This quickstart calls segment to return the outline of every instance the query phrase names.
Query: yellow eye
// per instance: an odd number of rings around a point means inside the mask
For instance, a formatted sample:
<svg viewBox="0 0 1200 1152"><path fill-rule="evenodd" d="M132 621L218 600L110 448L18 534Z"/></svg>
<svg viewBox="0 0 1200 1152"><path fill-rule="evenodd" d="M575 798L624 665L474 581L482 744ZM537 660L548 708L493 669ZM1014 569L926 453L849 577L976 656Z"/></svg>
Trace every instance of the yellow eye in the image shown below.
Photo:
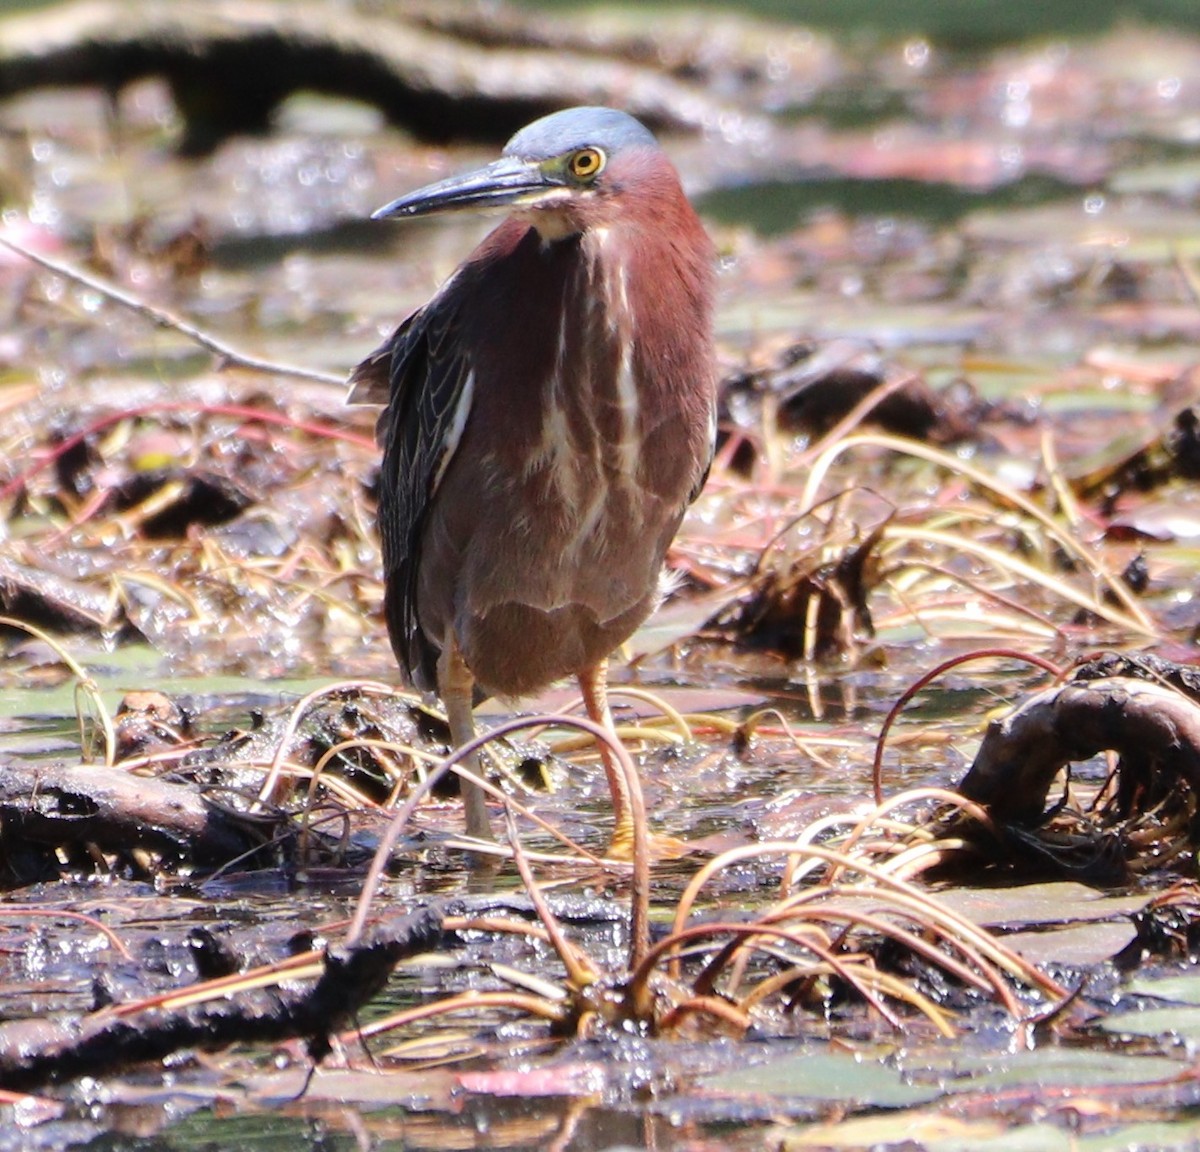
<svg viewBox="0 0 1200 1152"><path fill-rule="evenodd" d="M596 148L588 147L579 150L570 157L568 167L571 175L575 178L581 180L591 180L603 169L606 159L603 152Z"/></svg>

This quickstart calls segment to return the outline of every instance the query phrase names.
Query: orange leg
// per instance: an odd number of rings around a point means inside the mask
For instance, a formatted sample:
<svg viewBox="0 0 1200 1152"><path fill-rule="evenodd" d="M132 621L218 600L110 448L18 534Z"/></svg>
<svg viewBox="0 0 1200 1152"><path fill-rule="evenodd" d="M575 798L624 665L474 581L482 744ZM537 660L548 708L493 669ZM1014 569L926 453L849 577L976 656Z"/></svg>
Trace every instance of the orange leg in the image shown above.
<svg viewBox="0 0 1200 1152"><path fill-rule="evenodd" d="M453 747L459 748L474 738L473 700L474 678L452 638L442 651L437 668L439 691L447 714ZM495 840L486 806L486 793L472 781L460 777L460 788L463 801L467 834L474 838L491 842ZM477 776L482 776L479 754L475 751L461 761L463 767Z"/></svg>
<svg viewBox="0 0 1200 1152"><path fill-rule="evenodd" d="M613 859L630 860L634 855L634 810L626 778L609 747L603 742L600 747L601 756L613 801L615 822L613 834L607 855ZM607 689L607 660L579 673L578 677L587 713L590 719L603 727L617 739L614 721L608 704ZM648 857L653 860L671 859L686 855L689 850L687 843L667 834L647 832Z"/></svg>
<svg viewBox="0 0 1200 1152"><path fill-rule="evenodd" d="M630 859L633 852L633 813L628 783L612 751L606 743L600 743L600 754L612 797L615 823L608 855L618 859ZM614 722L607 698L607 660L579 673L578 677L587 713L591 720L604 728L617 740Z"/></svg>

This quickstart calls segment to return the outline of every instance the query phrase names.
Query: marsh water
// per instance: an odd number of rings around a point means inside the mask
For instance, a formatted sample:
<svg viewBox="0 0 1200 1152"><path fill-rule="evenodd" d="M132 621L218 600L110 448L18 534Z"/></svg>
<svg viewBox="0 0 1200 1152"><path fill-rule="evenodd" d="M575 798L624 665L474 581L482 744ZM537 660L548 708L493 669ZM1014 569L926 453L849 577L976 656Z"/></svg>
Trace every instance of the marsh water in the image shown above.
<svg viewBox="0 0 1200 1152"><path fill-rule="evenodd" d="M654 865L651 918L660 937L704 854L787 838L870 800L876 737L902 692L946 657L989 646L1006 654L947 674L909 704L883 750L884 790L955 786L971 762L988 720L1046 682L1014 649L1065 664L1100 646L1194 660L1200 508L1187 477L1144 478L1196 390L1191 373L1200 332L1200 20L1187 2L1130 4L965 4L858 5L671 6L655 24L660 59L729 105L726 115L663 138L721 253L718 337L734 435L671 553L681 586L614 661L613 678L690 718L682 739L643 694L616 700L635 749L655 829L693 844L699 854ZM1083 997L1068 1038L1052 1040L912 965L955 1022L951 1041L922 1018L902 1026L809 990L735 1036L714 1027L663 1037L630 1026L567 1039L494 1008L429 1022L371 1058L334 1058L311 1078L298 1051L248 1045L80 1079L1 1106L0 1149L461 1148L1192 1147L1200 1141L1191 1059L1200 994L1187 951L1134 972L1115 966L1148 902L1194 870L1191 854L1103 883L1090 874L941 874L938 892ZM9 629L0 666L0 762L29 770L93 758L98 734L79 671L112 711L128 692L160 691L186 713L197 746L278 724L303 697L343 681L396 683L380 615L371 413L347 412L337 384L222 369L210 352L89 287L0 249L0 386L5 614L40 621L44 635ZM490 223L371 224L369 212L406 189L490 157L501 143L422 143L372 105L297 88L258 134L231 133L202 155L183 155L177 94L154 74L120 88L38 87L0 101L0 235L186 319L245 353L341 377L450 272ZM145 979L195 976L179 942L195 927L270 942L287 926L333 938L354 910L364 865L170 870L64 856L62 878L17 884L11 842L0 947L0 1019L82 1012L148 992ZM944 405L916 441L947 454L934 460L878 440L844 453L762 405L773 379L824 349L873 382L916 376ZM484 894L454 845L456 801L438 796L387 874L381 902L530 915L520 879L507 867ZM357 1024L521 970L531 982L563 979L549 947L461 931L450 948L402 968ZM607 827L607 791L594 754L555 732L520 737L511 760L545 764L527 799L547 823L597 850ZM742 609L772 564L830 581L837 555L881 533L841 645L817 659L803 613ZM573 940L605 972L621 973L629 943L624 873L547 864L547 892ZM704 914L752 915L777 897L781 863L762 857L726 869L699 901ZM554 5L545 23L610 52L645 39L648 13ZM1098 562L1062 564L1058 540L1021 515L1008 492L1031 493ZM82 911L122 932L140 959L126 970L91 928L29 911ZM1140 563L1149 573L1134 613L1104 581ZM1081 786L1101 787L1109 767L1098 757L1075 770ZM573 695L563 687L517 710L554 713ZM498 724L515 706L490 701L480 723ZM1049 1007L1023 987L1027 1023ZM353 828L367 853L379 830ZM82 433L76 456L54 453Z"/></svg>

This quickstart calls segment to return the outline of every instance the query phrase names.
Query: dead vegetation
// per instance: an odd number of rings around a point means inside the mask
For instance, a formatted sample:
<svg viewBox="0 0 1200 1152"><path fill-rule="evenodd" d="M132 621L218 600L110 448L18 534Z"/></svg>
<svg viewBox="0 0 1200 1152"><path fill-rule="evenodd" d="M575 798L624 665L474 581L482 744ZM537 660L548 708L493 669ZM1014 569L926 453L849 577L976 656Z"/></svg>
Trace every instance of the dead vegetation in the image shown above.
<svg viewBox="0 0 1200 1152"><path fill-rule="evenodd" d="M643 844L632 867L601 859L603 809L591 804L598 734L565 705L521 721L486 719L487 788L509 831L496 863L506 891L479 898L462 892L460 821L444 720L434 707L396 688L381 629L373 504L375 445L326 372L283 367L139 297L134 282L178 303L215 264L204 229L184 228L168 243L137 223L96 233L87 274L57 257L11 271L10 317L32 336L19 354L64 357L50 382L17 372L0 387L0 592L6 653L0 684L57 689L78 711L79 738L0 761L0 874L6 893L0 955L29 959L37 980L11 968L0 1034L0 1084L15 1092L170 1061L173 1074L258 1084L272 1103L328 1076L330 1098L370 1099L364 1077L386 1077L388 1100L437 1098L449 1112L463 1087L500 1094L494 1072L517 1051L535 1057L629 1043L825 1037L854 1052L929 1045L985 1027L1026 1047L1085 1048L1113 1000L1112 973L1191 962L1200 938L1194 885L1197 771L1193 511L1199 377L1186 357L1132 355L1098 346L1067 369L972 345L949 373L924 369L929 353L796 336L751 338L730 323L720 449L710 484L671 555L680 579L666 605L630 648L621 742L650 769L652 817L689 841L682 860L652 860ZM1073 906L1022 921L963 913L954 898L1049 878L1081 880L1098 889L1141 885L1131 939L1081 961L1031 960L1017 937L1025 926L1047 936ZM1120 331L1191 332L1195 300L1162 309L1162 284L1195 282L1188 252L1070 272ZM835 212L769 260L834 299L822 277L869 264L870 244ZM171 661L113 708L87 666L144 641ZM239 684L176 690L175 673L235 673ZM587 1098L594 1081L541 1066L553 1089ZM1008 304L1029 296L1027 280L1006 266L996 273ZM1134 402L1086 423L1078 395ZM358 297L344 305L354 347L371 345ZM257 289L234 303L255 332L265 306ZM264 694L271 677L309 673L320 683ZM1061 282L1033 289L1053 328ZM258 916L264 891L284 894L288 914ZM287 314L283 358L306 321ZM866 272L888 280L896 246ZM973 285L991 313L994 283Z"/></svg>
<svg viewBox="0 0 1200 1152"><path fill-rule="evenodd" d="M282 869L293 876L332 869L363 878L359 907L336 951L333 942L262 965L231 956L220 975L157 993L51 1026L17 1022L0 1028L0 1047L27 1054L0 1076L10 1089L254 1035L311 1036L361 1007L406 948L386 947L376 975L332 1012L328 991L367 935L378 885L409 856L468 848L421 802L454 771L443 718L415 697L363 681L326 685L258 728L205 736L191 710L164 693L133 693L114 716L64 644L27 622L138 633L162 645L250 606L273 617L360 636L377 607L368 492L330 474L370 466L367 435L243 402L85 412L83 427L57 429L7 480L8 522L19 538L6 588L7 624L47 643L76 683L84 751L101 765L6 767L0 780L7 883L11 888L99 870L131 877ZM915 883L922 874L1003 867L1003 845L1025 844L1022 860L1073 869L1086 844L1121 838L1130 867L1153 821L1155 865L1190 852L1197 749L1189 671L1154 659L1091 662L989 728L959 796L930 789L883 799L874 810L826 813L793 838L748 842L718 852L685 883L666 933L650 939L651 863L643 823L632 870L601 859L538 814L530 769L575 771L566 759L604 734L574 716L544 716L493 727L490 793L508 811L508 847L530 903L525 916L436 912L459 939L509 937L557 954L561 978L494 963L492 988L451 991L342 1034L337 1052L384 1037L398 1055L429 1021L499 1013L538 1022L557 1038L631 1027L660 1038L791 1032L806 1012L864 1022L858 1007L893 1029L953 1035L961 1007L991 999L1021 1028L1066 1005L1069 990ZM847 396L794 457L780 454L780 407L741 401L726 430L764 448L714 476L706 535L684 535L679 548L694 590L725 600L692 641L760 648L779 659L866 664L878 646L873 616L984 643L1061 641L1079 627L1153 637L1159 624L1064 511L1071 493L1047 459L1057 510L930 443L868 428L912 378L897 376ZM539 869L558 887L598 874L630 895L627 955L595 957L570 938L543 892ZM736 755L766 730L760 717L689 716L642 693L656 713L622 732L630 748L725 743ZM1047 793L1062 767L1111 748L1121 755L1112 781L1064 833L1064 806L1038 828ZM708 888L724 871L749 868L778 895L728 914ZM883 475L939 475L937 500L920 505L880 500ZM342 495L300 534L280 511L312 496L316 484ZM71 541L67 566L89 577L38 580L57 542ZM858 482L823 497L840 462L853 455ZM80 614L85 588L111 588L103 613ZM270 998L269 1025L252 989L306 987ZM764 501L763 471L782 487L777 506ZM518 822L532 821L540 844L528 851ZM542 733L531 746L506 742L530 727ZM806 477L799 491L785 487L795 468ZM325 1056L329 1043L310 1039L310 1055Z"/></svg>

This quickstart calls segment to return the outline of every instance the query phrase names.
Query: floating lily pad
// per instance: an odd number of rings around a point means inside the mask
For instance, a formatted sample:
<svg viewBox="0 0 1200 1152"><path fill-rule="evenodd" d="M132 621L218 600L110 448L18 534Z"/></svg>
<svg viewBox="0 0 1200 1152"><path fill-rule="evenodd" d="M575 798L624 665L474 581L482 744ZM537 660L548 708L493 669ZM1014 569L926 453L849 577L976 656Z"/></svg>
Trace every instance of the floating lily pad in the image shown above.
<svg viewBox="0 0 1200 1152"><path fill-rule="evenodd" d="M1179 1004L1200 1005L1200 974L1183 974L1157 977L1140 975L1132 978L1125 987L1132 994L1151 997Z"/></svg>
<svg viewBox="0 0 1200 1152"><path fill-rule="evenodd" d="M922 1112L911 1115L874 1116L789 1130L781 1136L778 1146L786 1152L801 1152L806 1149L920 1148L927 1152L1124 1152L1132 1148L1192 1148L1200 1134L1200 1122L1189 1120L1121 1125L1104 1132L1087 1135L1049 1123L1008 1127L996 1120L963 1121L931 1112Z"/></svg>
<svg viewBox="0 0 1200 1152"><path fill-rule="evenodd" d="M1154 1008L1121 1013L1101 1020L1100 1027L1107 1033L1122 1036L1139 1036L1181 1041L1194 1045L1200 1041L1200 1006Z"/></svg>
<svg viewBox="0 0 1200 1152"><path fill-rule="evenodd" d="M934 1099L942 1094L940 1088L930 1085L918 1085L908 1082L896 1068L872 1056L859 1056L822 1047L791 1054L774 1061L705 1078L702 1086L710 1092L809 1099L880 1108L904 1107Z"/></svg>

